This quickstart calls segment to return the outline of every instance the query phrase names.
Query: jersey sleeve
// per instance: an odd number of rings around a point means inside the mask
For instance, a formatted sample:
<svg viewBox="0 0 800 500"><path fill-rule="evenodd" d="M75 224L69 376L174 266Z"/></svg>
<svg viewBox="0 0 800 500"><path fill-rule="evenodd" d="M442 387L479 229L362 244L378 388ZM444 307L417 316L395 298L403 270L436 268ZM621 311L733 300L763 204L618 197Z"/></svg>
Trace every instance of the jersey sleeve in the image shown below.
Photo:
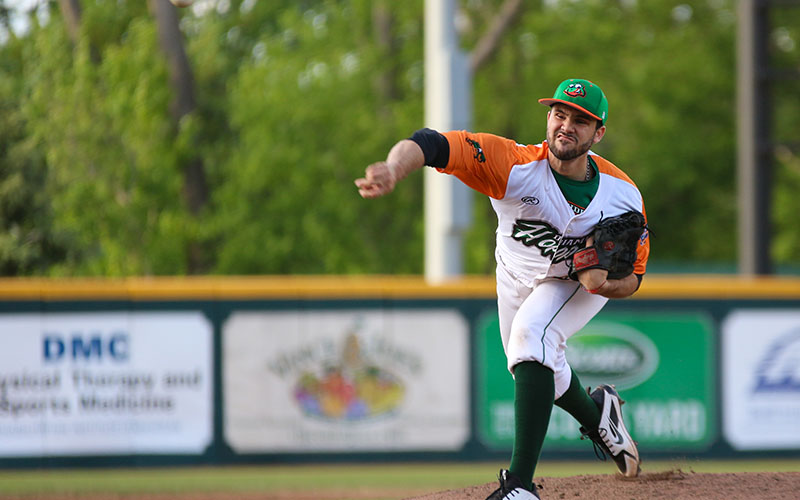
<svg viewBox="0 0 800 500"><path fill-rule="evenodd" d="M437 168L441 172L454 175L471 188L495 199L502 199L505 195L510 172L514 165L526 163L526 156L530 155L528 147L520 145L512 140L485 133L472 133L464 131L451 131L443 133L449 144L450 151L448 163L445 168Z"/></svg>
<svg viewBox="0 0 800 500"><path fill-rule="evenodd" d="M637 258L634 264L634 274L644 275L646 271L646 267L650 252L650 243L649 230L646 228L639 240L637 248ZM645 222L647 222L647 216L645 210L644 203L642 203L641 210L642 213L645 217Z"/></svg>

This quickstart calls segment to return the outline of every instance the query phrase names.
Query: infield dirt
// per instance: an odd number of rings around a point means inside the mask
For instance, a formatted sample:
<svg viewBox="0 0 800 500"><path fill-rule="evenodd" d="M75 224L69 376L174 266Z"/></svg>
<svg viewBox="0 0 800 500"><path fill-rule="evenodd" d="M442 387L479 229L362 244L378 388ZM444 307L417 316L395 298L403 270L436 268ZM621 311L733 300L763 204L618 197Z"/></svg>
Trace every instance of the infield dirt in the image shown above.
<svg viewBox="0 0 800 500"><path fill-rule="evenodd" d="M583 499L652 500L741 500L748 499L793 500L800 499L800 472L758 473L732 473L718 474L685 472L679 469L665 472L642 473L637 479L627 479L617 475L588 475L554 478L534 478L542 500ZM496 482L478 486L412 497L406 500L484 500L497 486Z"/></svg>
<svg viewBox="0 0 800 500"><path fill-rule="evenodd" d="M800 472L750 473L700 473L671 470L672 471L643 473L636 479L626 479L616 475L585 475L553 478L547 477L535 478L542 500L586 500L605 499L628 500L800 500ZM496 487L496 483L492 482L460 489L421 494L418 487L411 485L404 491L399 488L362 488L355 486L346 490L334 489L314 492L310 491L189 493L127 494L108 493L3 495L0 491L0 500L379 500L399 499L408 500L484 500Z"/></svg>

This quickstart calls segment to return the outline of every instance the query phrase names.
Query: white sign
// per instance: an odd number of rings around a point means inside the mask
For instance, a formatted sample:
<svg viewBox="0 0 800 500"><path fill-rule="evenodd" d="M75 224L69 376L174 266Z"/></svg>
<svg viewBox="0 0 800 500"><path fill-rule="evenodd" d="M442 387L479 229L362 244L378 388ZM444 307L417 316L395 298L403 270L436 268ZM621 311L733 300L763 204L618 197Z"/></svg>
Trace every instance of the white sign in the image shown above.
<svg viewBox="0 0 800 500"><path fill-rule="evenodd" d="M213 417L212 376L212 326L200 312L112 312L108 313L0 314L0 457L21 456L202 453L211 442Z"/></svg>
<svg viewBox="0 0 800 500"><path fill-rule="evenodd" d="M223 327L223 385L226 441L238 453L319 451L459 450L469 437L469 416L468 325L461 315L452 310L398 310L298 311L239 312L232 315Z"/></svg>
<svg viewBox="0 0 800 500"><path fill-rule="evenodd" d="M724 320L722 331L723 353L723 423L725 436L734 448L742 450L800 449L800 433L797 426L800 421L800 310L735 310Z"/></svg>

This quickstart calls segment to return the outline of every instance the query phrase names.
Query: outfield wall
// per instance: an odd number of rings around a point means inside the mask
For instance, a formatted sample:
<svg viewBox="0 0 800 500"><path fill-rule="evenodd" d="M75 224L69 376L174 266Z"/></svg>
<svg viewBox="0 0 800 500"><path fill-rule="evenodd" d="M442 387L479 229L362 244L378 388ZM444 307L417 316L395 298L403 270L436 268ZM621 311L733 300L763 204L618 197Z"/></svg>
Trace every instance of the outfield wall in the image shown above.
<svg viewBox="0 0 800 500"><path fill-rule="evenodd" d="M499 340L493 278L475 277L431 288L418 277L304 277L259 278L166 278L110 280L0 280L0 467L380 460L507 458L513 438L513 388ZM624 408L626 420L645 457L690 456L707 457L800 455L800 435L795 424L800 416L800 279L653 275L633 298L613 301L569 343L568 358L586 386L613 382L628 402ZM580 439L576 424L563 410L554 410L544 452L546 457L584 457L591 446Z"/></svg>

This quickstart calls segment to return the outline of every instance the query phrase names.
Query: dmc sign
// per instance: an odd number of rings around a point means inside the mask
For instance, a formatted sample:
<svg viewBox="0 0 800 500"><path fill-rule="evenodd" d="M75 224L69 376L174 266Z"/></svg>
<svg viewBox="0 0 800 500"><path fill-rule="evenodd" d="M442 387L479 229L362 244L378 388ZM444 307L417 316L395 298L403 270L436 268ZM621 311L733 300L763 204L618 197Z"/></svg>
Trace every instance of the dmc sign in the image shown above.
<svg viewBox="0 0 800 500"><path fill-rule="evenodd" d="M50 363L68 360L75 362L96 360L100 361L106 359L117 362L127 361L129 357L129 335L124 332L115 332L105 335L99 332L62 334L53 332L46 332L42 340L42 352L44 361Z"/></svg>

